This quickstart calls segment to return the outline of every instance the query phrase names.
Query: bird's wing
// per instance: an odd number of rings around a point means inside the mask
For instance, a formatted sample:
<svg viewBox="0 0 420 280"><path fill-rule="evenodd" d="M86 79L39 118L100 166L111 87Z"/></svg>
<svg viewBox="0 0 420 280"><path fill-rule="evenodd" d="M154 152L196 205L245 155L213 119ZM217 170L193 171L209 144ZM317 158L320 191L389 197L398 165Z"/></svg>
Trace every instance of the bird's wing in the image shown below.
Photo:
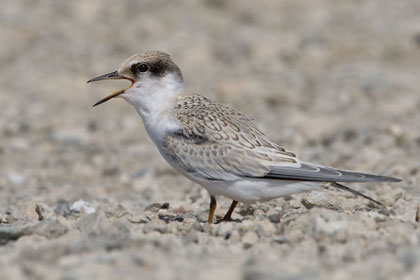
<svg viewBox="0 0 420 280"><path fill-rule="evenodd" d="M164 147L172 161L192 176L201 177L211 180L233 180L243 177L249 177L265 179L278 179L328 182L373 182L385 181L396 182L400 179L341 170L300 161L293 153L287 151L271 141L256 127L251 118L199 95L194 95L181 98L175 105L175 116L181 125L180 129L168 134L165 139Z"/></svg>
<svg viewBox="0 0 420 280"><path fill-rule="evenodd" d="M270 165L279 166L300 166L294 154L287 151L269 140L255 125L250 118L239 112L226 107L199 95L186 96L176 102L174 114L181 128L165 136L164 146L171 161L190 173L195 172L194 176L205 177L211 180L233 180L242 177L262 177L268 173Z"/></svg>
<svg viewBox="0 0 420 280"><path fill-rule="evenodd" d="M180 131L166 135L164 146L166 157L170 163L174 165L192 177L210 180L236 180L242 177L263 177L268 172L268 168L255 159L252 161L252 156L247 149L243 149L230 145L217 143L203 137L187 135Z"/></svg>
<svg viewBox="0 0 420 280"><path fill-rule="evenodd" d="M283 166L271 166L269 172L263 176L263 178L272 179L289 179L309 181L334 182L397 182L401 181L400 179L363 173L341 170L305 162L301 162L299 168Z"/></svg>

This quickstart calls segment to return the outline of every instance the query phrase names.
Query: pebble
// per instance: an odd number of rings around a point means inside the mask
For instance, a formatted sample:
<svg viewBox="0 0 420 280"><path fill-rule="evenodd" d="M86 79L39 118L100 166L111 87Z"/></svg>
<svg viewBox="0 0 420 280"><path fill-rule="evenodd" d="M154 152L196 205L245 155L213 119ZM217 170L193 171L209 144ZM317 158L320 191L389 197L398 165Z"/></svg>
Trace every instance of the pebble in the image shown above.
<svg viewBox="0 0 420 280"><path fill-rule="evenodd" d="M49 218L41 221L21 226L22 225L14 226L0 226L0 244L2 245L6 244L10 241L16 240L23 236L31 235L36 234L45 237L49 239L57 238L65 234L69 229L68 227L60 223L58 219L54 218Z"/></svg>
<svg viewBox="0 0 420 280"><path fill-rule="evenodd" d="M25 182L25 176L20 173L16 172L9 172L7 175L10 182L10 183L15 184L21 184Z"/></svg>
<svg viewBox="0 0 420 280"><path fill-rule="evenodd" d="M57 205L54 211L57 216L67 217L71 215L70 205L69 202L65 201L60 201Z"/></svg>
<svg viewBox="0 0 420 280"><path fill-rule="evenodd" d="M134 215L128 220L132 223L137 224L145 224L149 222L150 222L150 218L146 215L142 213L139 213Z"/></svg>
<svg viewBox="0 0 420 280"><path fill-rule="evenodd" d="M37 203L36 206L36 210L35 208L37 215L38 213L39 220L42 220L50 218L54 216L55 216L55 212L47 205L43 203Z"/></svg>
<svg viewBox="0 0 420 280"><path fill-rule="evenodd" d="M259 239L257 233L256 233L252 231L248 231L250 232L246 232L242 237L242 242L245 249L252 247L253 245L257 243Z"/></svg>
<svg viewBox="0 0 420 280"><path fill-rule="evenodd" d="M420 102L420 39L418 1L347 1L310 1L238 1L206 0L204 4L197 1L151 1L115 1L112 6L99 1L23 1L3 0L1 7L1 38L0 56L4 70L0 76L0 222L0 279L226 279L263 280L286 279L420 279L420 224L414 221L419 202ZM402 177L403 182L348 185L386 204L388 209L370 206L367 201L341 191L305 193L251 205L239 204L232 215L241 222L207 225L209 198L206 190L178 174L162 158L145 131L141 119L124 100L115 99L92 109L91 105L112 90L130 85L126 80L86 84L87 79L115 70L131 51L139 47L159 46L168 51L181 68L188 83L214 99L256 118L255 124L271 139L306 161L370 173ZM217 217L223 216L231 203L227 198L217 197ZM82 207L73 207L74 202L81 198L97 211L88 215Z"/></svg>
<svg viewBox="0 0 420 280"><path fill-rule="evenodd" d="M144 210L145 211L157 212L161 209L169 209L170 205L168 202L166 202L162 204L160 203L154 203L147 206Z"/></svg>
<svg viewBox="0 0 420 280"><path fill-rule="evenodd" d="M230 237L234 228L234 223L230 222L222 222L218 224L216 229L214 233L215 236L220 236L225 238Z"/></svg>
<svg viewBox="0 0 420 280"><path fill-rule="evenodd" d="M84 213L88 215L92 214L96 212L96 209L93 207L88 203L83 200L79 200L75 202L74 202L70 208L71 211L79 213Z"/></svg>
<svg viewBox="0 0 420 280"><path fill-rule="evenodd" d="M241 206L238 212L238 213L243 216L252 216L254 214L255 210L254 206L249 204L246 204Z"/></svg>

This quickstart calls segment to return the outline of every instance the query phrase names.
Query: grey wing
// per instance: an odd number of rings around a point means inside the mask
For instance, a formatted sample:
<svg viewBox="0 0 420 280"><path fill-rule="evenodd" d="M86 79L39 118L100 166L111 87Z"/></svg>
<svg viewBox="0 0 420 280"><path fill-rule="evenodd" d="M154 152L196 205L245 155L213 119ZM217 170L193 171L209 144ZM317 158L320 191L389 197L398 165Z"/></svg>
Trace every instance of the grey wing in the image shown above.
<svg viewBox="0 0 420 280"><path fill-rule="evenodd" d="M179 99L174 111L180 126L178 130L168 133L165 138L164 147L168 160L177 168L195 177L204 177L210 180L235 180L241 177L262 177L268 173L270 162L279 165L298 165L295 155L273 143L253 124L252 119L241 113L212 101L202 96L194 95Z"/></svg>
<svg viewBox="0 0 420 280"><path fill-rule="evenodd" d="M299 161L294 154L289 152L272 142L260 131L256 127L250 118L236 111L216 103L202 96L194 95L180 100L176 107L175 113L182 128L167 137L165 144L168 154L173 155L173 162L197 176L206 177L212 180L224 179L223 180L237 179L241 177L252 177L266 179L277 179L328 182L378 182L382 181L397 182L401 180L395 178L379 176L349 171L345 171Z"/></svg>
<svg viewBox="0 0 420 280"><path fill-rule="evenodd" d="M262 177L268 172L268 168L253 157L253 155L247 149L243 149L224 143L218 143L210 140L203 136L191 135L186 135L182 130L166 135L164 146L164 151L169 162L177 169L188 174L188 175L199 179L216 180L236 180L242 177Z"/></svg>
<svg viewBox="0 0 420 280"><path fill-rule="evenodd" d="M299 180L310 181L333 182L398 182L402 180L390 177L374 175L350 171L341 170L330 167L327 167L305 162L300 162L300 167L282 166L271 166L267 174L262 178L273 179L280 179Z"/></svg>

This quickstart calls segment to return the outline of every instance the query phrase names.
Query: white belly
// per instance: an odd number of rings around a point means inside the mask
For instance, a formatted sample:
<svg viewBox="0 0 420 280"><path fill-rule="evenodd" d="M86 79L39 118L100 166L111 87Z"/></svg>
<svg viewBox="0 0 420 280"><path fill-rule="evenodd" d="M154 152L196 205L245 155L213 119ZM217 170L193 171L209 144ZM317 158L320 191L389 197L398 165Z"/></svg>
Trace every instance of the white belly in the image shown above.
<svg viewBox="0 0 420 280"><path fill-rule="evenodd" d="M260 201L265 201L277 198L282 196L314 190L322 190L322 183L318 182L304 182L280 180L267 180L247 178L242 180L232 181L202 181L194 180L205 188L206 188L210 195L214 196L217 195L221 195L243 203L254 203Z"/></svg>

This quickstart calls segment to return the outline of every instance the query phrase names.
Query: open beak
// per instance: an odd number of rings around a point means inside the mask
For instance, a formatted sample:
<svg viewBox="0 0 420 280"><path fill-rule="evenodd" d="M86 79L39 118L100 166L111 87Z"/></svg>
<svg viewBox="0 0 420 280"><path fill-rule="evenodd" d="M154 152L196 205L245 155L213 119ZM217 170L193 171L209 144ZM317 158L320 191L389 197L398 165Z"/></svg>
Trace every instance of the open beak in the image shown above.
<svg viewBox="0 0 420 280"><path fill-rule="evenodd" d="M113 72L94 78L89 80L87 83L103 80L118 79L126 79L130 81L131 81L132 84L128 87L117 91L112 92L112 93L99 101L92 106L94 107L103 103L115 97L116 97L125 92L125 91L133 86L135 82L133 79L119 75L117 70Z"/></svg>

